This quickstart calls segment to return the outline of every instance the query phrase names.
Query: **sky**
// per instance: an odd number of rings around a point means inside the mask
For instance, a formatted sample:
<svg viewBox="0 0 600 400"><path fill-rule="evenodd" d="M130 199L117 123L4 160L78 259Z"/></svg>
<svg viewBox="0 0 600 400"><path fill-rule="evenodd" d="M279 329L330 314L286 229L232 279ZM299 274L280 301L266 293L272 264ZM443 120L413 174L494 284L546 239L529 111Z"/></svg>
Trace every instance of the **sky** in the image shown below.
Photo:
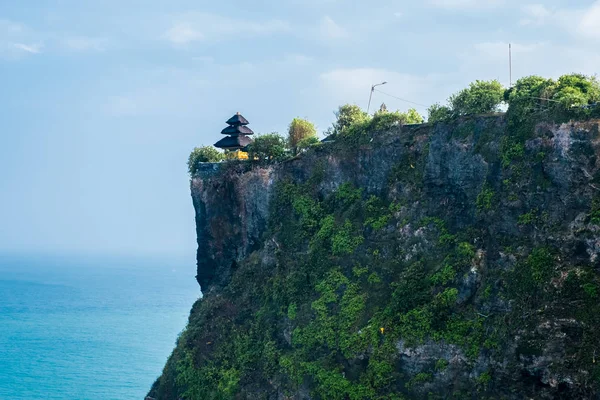
<svg viewBox="0 0 600 400"><path fill-rule="evenodd" d="M250 121L250 127L257 133L284 132L294 116L310 119L321 133L333 122L336 107L349 102L366 108L371 84L387 81L380 89L395 98L375 91L372 108L385 102L389 110L415 108L424 114L428 105L445 102L449 95L477 79L497 79L508 86L508 42L513 47L513 79L534 74L553 78L572 71L594 75L600 68L600 1L549 1L542 3L511 0L428 0L412 1L272 0L254 1L60 0L8 1L0 1L0 252L165 256L194 256L196 246L194 220L186 166L188 154L196 146L214 144L229 117L239 111Z"/></svg>

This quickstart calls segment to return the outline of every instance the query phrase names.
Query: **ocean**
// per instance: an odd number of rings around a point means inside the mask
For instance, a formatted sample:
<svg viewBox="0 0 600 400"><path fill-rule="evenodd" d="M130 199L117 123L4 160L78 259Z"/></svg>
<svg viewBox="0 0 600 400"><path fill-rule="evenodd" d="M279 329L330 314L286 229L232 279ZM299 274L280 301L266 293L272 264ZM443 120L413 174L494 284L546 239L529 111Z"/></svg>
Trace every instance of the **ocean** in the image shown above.
<svg viewBox="0 0 600 400"><path fill-rule="evenodd" d="M116 400L143 399L155 379L159 376L179 334L185 326L192 304L200 295L199 287L194 278L195 270L194 260L166 262L155 260L77 257L36 257L0 256L0 400L25 399L91 399Z"/></svg>

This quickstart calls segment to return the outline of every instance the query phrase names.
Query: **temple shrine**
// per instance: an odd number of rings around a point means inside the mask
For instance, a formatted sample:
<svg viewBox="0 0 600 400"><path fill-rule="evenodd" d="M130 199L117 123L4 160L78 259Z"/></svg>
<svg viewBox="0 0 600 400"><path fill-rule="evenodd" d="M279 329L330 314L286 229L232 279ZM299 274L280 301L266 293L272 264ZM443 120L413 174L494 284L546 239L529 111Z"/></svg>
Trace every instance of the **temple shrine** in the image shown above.
<svg viewBox="0 0 600 400"><path fill-rule="evenodd" d="M248 145L252 143L252 139L247 136L255 134L250 128L246 126L250 123L238 112L226 122L229 125L220 133L227 136L213 145L224 150L229 158L240 159L248 159L248 154L245 150Z"/></svg>

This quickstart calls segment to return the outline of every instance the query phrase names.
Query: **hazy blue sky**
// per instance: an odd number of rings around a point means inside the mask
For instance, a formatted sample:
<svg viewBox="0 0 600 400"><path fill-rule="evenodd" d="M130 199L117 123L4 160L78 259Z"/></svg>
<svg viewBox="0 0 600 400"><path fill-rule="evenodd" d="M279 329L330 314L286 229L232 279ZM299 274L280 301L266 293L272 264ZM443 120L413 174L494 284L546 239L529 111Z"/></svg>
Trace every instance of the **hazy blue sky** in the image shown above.
<svg viewBox="0 0 600 400"><path fill-rule="evenodd" d="M365 1L308 0L248 1L60 0L0 1L0 251L193 255L195 248L194 214L189 196L185 162L194 145L211 144L218 140L225 121L238 110L248 118L255 132L283 131L294 116L307 117L322 131L333 121L333 109L346 101L366 107L370 84L387 79L384 91L421 104L440 102L472 80L497 78L508 84L507 42L513 42L514 77L537 74L553 77L573 71L593 74L600 68L600 1L547 1L543 5L513 0L477 0ZM390 109L406 109L411 105L376 93L374 106L384 101Z"/></svg>

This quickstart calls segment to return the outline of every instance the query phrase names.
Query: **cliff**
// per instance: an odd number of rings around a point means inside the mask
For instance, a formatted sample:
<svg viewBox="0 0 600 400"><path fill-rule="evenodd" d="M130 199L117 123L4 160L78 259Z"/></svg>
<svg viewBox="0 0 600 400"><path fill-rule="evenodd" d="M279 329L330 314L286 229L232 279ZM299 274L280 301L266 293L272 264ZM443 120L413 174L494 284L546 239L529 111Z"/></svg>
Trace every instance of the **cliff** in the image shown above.
<svg viewBox="0 0 600 400"><path fill-rule="evenodd" d="M599 120L558 124L541 122L517 128L500 115L467 117L450 123L397 127L359 137L341 138L279 165L253 166L247 163L203 164L191 183L198 238L198 281L205 296L192 307L189 323L149 396L158 399L364 399L599 398L600 388L600 273L600 205Z"/></svg>

